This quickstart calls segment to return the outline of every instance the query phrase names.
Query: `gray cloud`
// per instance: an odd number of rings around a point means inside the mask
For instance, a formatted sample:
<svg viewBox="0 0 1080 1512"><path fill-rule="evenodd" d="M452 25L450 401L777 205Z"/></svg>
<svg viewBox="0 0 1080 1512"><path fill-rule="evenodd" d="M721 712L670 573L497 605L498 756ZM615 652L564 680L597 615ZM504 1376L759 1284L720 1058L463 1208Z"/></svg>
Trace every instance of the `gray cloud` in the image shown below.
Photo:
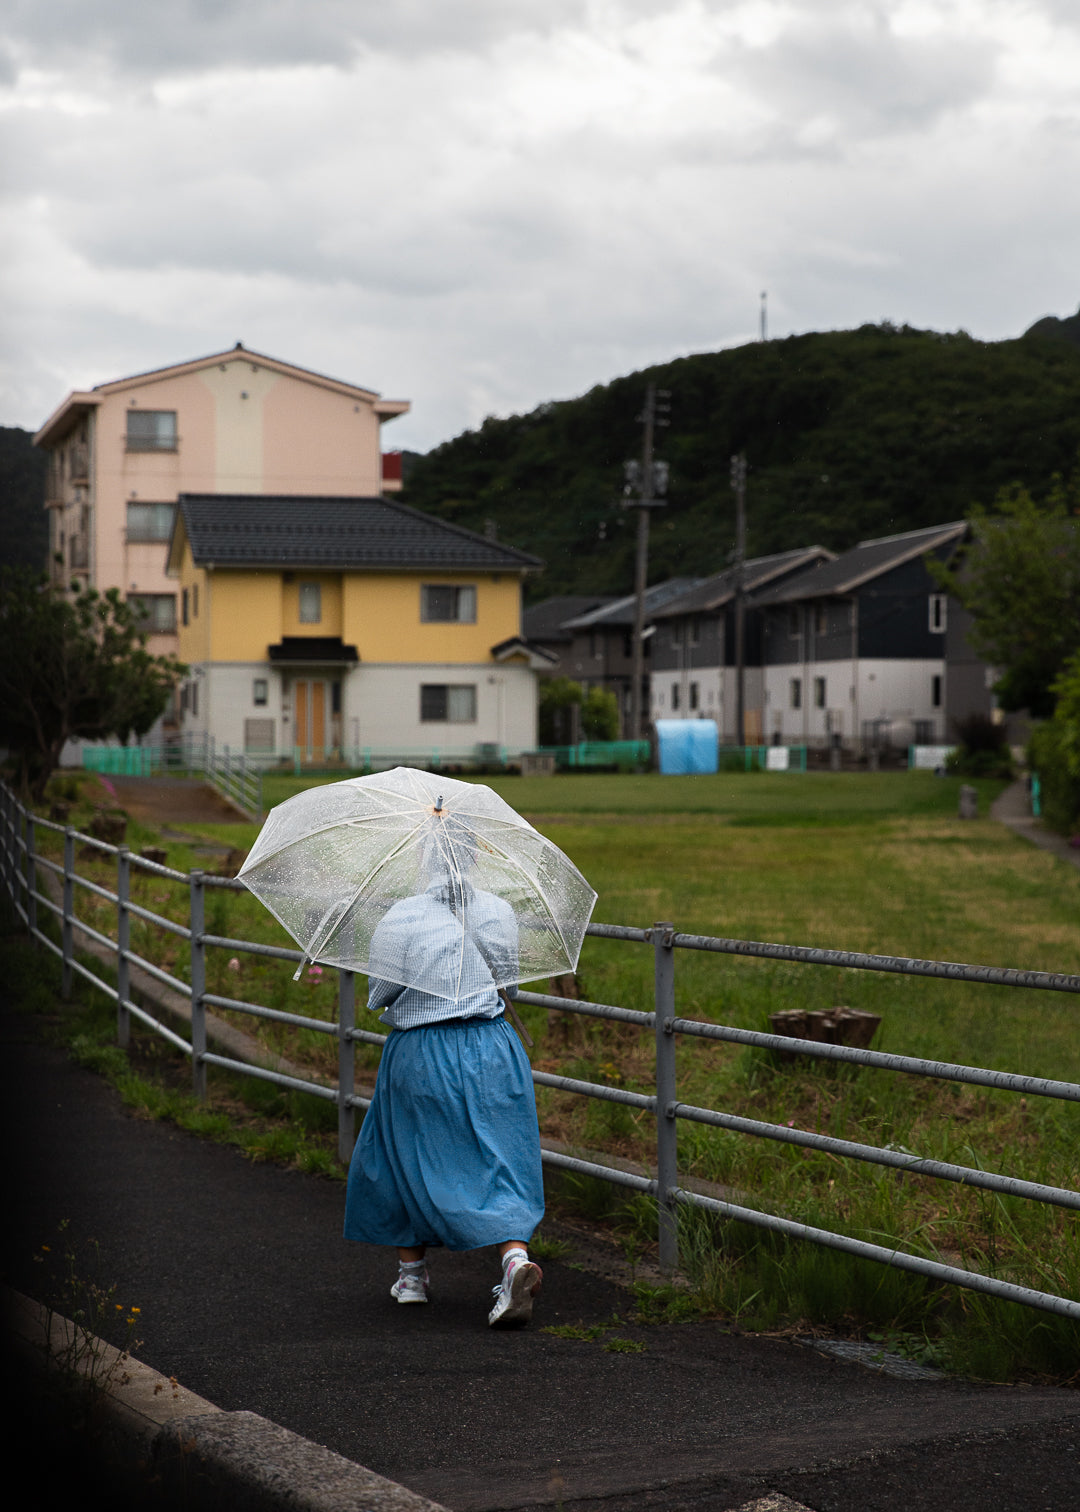
<svg viewBox="0 0 1080 1512"><path fill-rule="evenodd" d="M817 145L823 149L840 137L855 146L869 136L927 127L947 114L962 111L990 88L1001 46L986 38L968 36L948 38L900 37L890 29L883 7L875 7L854 17L830 16L827 11L805 18L766 48L744 50L738 69L760 98L773 106L788 135L818 130ZM803 149L814 142L813 135L801 139Z"/></svg>
<svg viewBox="0 0 1080 1512"><path fill-rule="evenodd" d="M587 0L495 0L297 0L14 0L7 28L30 61L42 67L90 55L124 71L150 76L233 67L291 66L315 63L347 66L357 53L369 48L416 55L441 50L470 51L522 32L546 33L583 15Z"/></svg>

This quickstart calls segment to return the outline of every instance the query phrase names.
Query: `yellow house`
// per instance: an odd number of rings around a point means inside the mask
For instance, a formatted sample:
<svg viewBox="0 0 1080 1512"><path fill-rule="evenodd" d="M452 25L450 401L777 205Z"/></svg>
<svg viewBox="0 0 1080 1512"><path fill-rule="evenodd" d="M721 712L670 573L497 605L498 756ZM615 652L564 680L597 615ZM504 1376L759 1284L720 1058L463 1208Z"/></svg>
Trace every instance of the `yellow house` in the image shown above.
<svg viewBox="0 0 1080 1512"><path fill-rule="evenodd" d="M168 572L179 591L179 655L192 669L181 696L182 730L264 759L286 756L317 763L336 755L351 762L386 755L473 759L488 745L512 755L536 745L536 674L552 660L521 637L521 590L524 575L542 566L538 558L381 497L181 494L168 556Z"/></svg>

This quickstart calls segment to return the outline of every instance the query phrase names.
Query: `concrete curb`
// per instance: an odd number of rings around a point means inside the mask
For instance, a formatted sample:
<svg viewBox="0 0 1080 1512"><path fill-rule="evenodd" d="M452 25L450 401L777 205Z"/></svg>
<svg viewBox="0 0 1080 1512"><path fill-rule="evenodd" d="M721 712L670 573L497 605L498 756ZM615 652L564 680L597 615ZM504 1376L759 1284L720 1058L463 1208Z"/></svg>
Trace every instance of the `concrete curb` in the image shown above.
<svg viewBox="0 0 1080 1512"><path fill-rule="evenodd" d="M15 1351L42 1380L50 1367L97 1396L102 1435L118 1464L155 1489L164 1505L198 1506L204 1512L447 1512L439 1505L255 1413L246 1411L226 1412L31 1299L4 1288L4 1321Z"/></svg>

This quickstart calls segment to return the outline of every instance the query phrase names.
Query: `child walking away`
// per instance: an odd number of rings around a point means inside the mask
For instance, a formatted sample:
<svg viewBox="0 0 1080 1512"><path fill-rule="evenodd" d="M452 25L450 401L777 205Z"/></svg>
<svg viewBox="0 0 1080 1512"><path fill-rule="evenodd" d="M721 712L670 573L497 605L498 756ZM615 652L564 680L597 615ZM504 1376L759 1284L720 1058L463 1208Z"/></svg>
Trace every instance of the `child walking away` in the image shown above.
<svg viewBox="0 0 1080 1512"><path fill-rule="evenodd" d="M461 845L452 871L438 846L431 843L423 856L428 887L390 908L375 931L371 952L373 973L378 961L399 960L408 949L423 949L429 981L444 984L444 997L372 974L369 980L368 1008L383 1009L379 1021L393 1029L384 1048L373 1097L354 1150L347 1189L344 1235L351 1240L397 1247L400 1268L390 1294L401 1305L426 1304L431 1293L425 1254L431 1245L463 1250L498 1245L503 1269L488 1316L493 1328L527 1325L542 1278L540 1268L528 1258L527 1243L545 1212L539 1134L530 1065L520 1040L507 1021L495 973L506 976L517 953L517 923L509 903L472 886L465 871L472 853ZM468 933L463 937L460 918L468 918Z"/></svg>

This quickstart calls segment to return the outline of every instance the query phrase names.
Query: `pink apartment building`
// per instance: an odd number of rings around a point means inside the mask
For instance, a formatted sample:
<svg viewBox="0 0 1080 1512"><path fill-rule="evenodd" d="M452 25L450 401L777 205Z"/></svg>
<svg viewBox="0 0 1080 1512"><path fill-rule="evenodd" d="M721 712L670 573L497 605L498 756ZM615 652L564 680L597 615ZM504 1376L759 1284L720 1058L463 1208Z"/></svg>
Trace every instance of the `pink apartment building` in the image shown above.
<svg viewBox="0 0 1080 1512"><path fill-rule="evenodd" d="M55 581L77 580L104 590L113 587L140 603L152 632L148 649L160 653L177 650L177 583L166 574L167 553L179 494L373 496L401 489L400 466L382 467L381 423L409 411L409 401L382 399L377 393L247 350L239 342L230 350L70 393L33 439L50 455L45 503L50 515L50 571Z"/></svg>

